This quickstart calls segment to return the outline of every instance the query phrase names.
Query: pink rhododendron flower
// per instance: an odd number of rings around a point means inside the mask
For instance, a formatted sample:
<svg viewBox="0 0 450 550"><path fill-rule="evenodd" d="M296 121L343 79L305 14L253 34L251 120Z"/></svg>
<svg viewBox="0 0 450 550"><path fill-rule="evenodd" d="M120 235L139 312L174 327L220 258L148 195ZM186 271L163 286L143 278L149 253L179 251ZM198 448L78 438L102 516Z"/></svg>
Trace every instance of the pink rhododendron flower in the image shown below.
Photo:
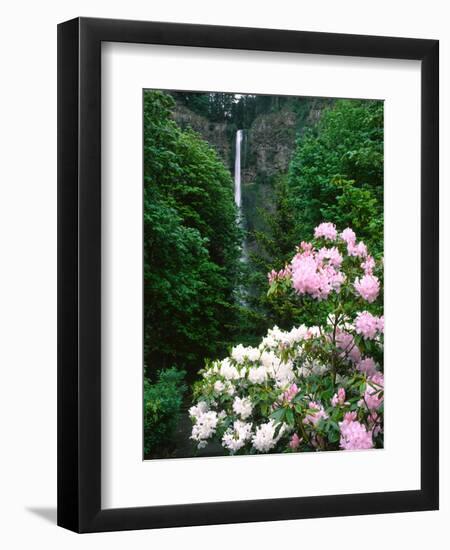
<svg viewBox="0 0 450 550"><path fill-rule="evenodd" d="M290 402L295 396L298 392L299 391L297 386L294 382L281 396L281 401L285 401Z"/></svg>
<svg viewBox="0 0 450 550"><path fill-rule="evenodd" d="M315 228L314 234L315 238L322 237L329 240L336 240L337 236L337 232L335 224L330 223L325 221Z"/></svg>
<svg viewBox="0 0 450 550"><path fill-rule="evenodd" d="M378 386L384 388L384 375L381 373L377 373L376 376L372 376L371 379L372 382Z"/></svg>
<svg viewBox="0 0 450 550"><path fill-rule="evenodd" d="M338 396L338 400L340 404L343 404L345 402L346 394L345 389L341 387L340 387L337 394Z"/></svg>
<svg viewBox="0 0 450 550"><path fill-rule="evenodd" d="M299 251L294 257L291 264L292 276L292 285L298 294L309 294L314 298L320 300L326 299L332 290L339 292L341 284L345 281L344 275L332 265L329 259L320 258L318 254L309 249L305 250L302 243L302 251ZM337 256L333 254L334 261L337 261Z"/></svg>
<svg viewBox="0 0 450 550"><path fill-rule="evenodd" d="M277 271L273 270L272 271L268 273L268 278L269 284L271 284L277 279L278 273Z"/></svg>
<svg viewBox="0 0 450 550"><path fill-rule="evenodd" d="M338 392L334 394L331 400L331 404L334 408L338 405L344 405L346 397L345 389L341 387L338 390Z"/></svg>
<svg viewBox="0 0 450 550"><path fill-rule="evenodd" d="M365 389L364 398L358 402L359 407L365 404L369 410L374 410L378 409L383 402L384 377L383 374L377 372L369 378L368 382Z"/></svg>
<svg viewBox="0 0 450 550"><path fill-rule="evenodd" d="M300 294L309 294L315 298L322 299L327 297L332 288L328 281L318 270L318 266L314 257L309 254L297 254L292 261L292 280L294 289Z"/></svg>
<svg viewBox="0 0 450 550"><path fill-rule="evenodd" d="M361 359L361 353L355 342L354 338L351 334L339 329L336 332L336 337L335 342L337 347L342 350L341 356L350 360L355 363L358 363Z"/></svg>
<svg viewBox="0 0 450 550"><path fill-rule="evenodd" d="M330 265L323 267L321 271L324 276L325 276L327 280L327 284L331 286L334 291L339 292L341 286L345 280L345 275Z"/></svg>
<svg viewBox="0 0 450 550"><path fill-rule="evenodd" d="M314 401L310 401L308 407L314 411L307 414L303 421L306 424L310 424L314 426L318 423L320 419L327 419L328 417L323 408L320 404Z"/></svg>
<svg viewBox="0 0 450 550"><path fill-rule="evenodd" d="M356 278L354 285L355 288L362 298L371 303L377 298L380 289L380 285L377 277L372 275L365 275L360 279Z"/></svg>
<svg viewBox="0 0 450 550"><path fill-rule="evenodd" d="M277 272L276 270L272 270L272 271L268 273L268 277L269 283L270 284L277 280L286 279L290 277L291 275L291 271L290 266L285 266L285 268Z"/></svg>
<svg viewBox="0 0 450 550"><path fill-rule="evenodd" d="M358 313L355 319L355 328L357 333L362 335L364 339L373 339L377 334L379 330L379 318L366 311Z"/></svg>
<svg viewBox="0 0 450 550"><path fill-rule="evenodd" d="M353 411L345 413L344 418L344 422L349 422L353 421L357 419L357 415L356 411Z"/></svg>
<svg viewBox="0 0 450 550"><path fill-rule="evenodd" d="M343 241L344 240L347 244L348 245L354 245L356 241L356 235L352 229L350 228L345 228L340 235Z"/></svg>
<svg viewBox="0 0 450 550"><path fill-rule="evenodd" d="M369 274L370 276L373 272L374 267L375 269L375 261L373 257L369 255L368 254L365 260L365 261L361 263L361 268L364 269L365 274Z"/></svg>
<svg viewBox="0 0 450 550"><path fill-rule="evenodd" d="M354 251L354 252L356 256L365 258L367 255L367 246L361 240L356 247L356 248Z"/></svg>
<svg viewBox="0 0 450 550"><path fill-rule="evenodd" d="M360 372L364 373L368 376L372 376L377 373L376 366L374 359L370 357L367 357L363 359L357 364L357 368Z"/></svg>
<svg viewBox="0 0 450 550"><path fill-rule="evenodd" d="M328 260L331 265L339 268L343 260L342 256L336 247L328 248L324 247L319 250L318 257L319 260L324 260L324 259Z"/></svg>
<svg viewBox="0 0 450 550"><path fill-rule="evenodd" d="M345 420L339 423L341 436L340 439L340 448L346 450L354 450L369 449L373 447L372 433L365 428L366 427L356 420L349 421Z"/></svg>
<svg viewBox="0 0 450 550"><path fill-rule="evenodd" d="M349 243L348 242L347 248L348 254L351 256L364 258L367 254L367 248L365 244L361 241L357 245Z"/></svg>
<svg viewBox="0 0 450 550"><path fill-rule="evenodd" d="M384 333L384 316L382 316L378 318L378 330L380 333Z"/></svg>
<svg viewBox="0 0 450 550"><path fill-rule="evenodd" d="M300 245L301 246L296 249L299 251L303 251L301 252L307 253L311 252L313 247L311 243L303 241L302 241Z"/></svg>
<svg viewBox="0 0 450 550"><path fill-rule="evenodd" d="M291 438L289 445L291 449L295 449L294 450L298 448L302 440L297 434L295 432Z"/></svg>

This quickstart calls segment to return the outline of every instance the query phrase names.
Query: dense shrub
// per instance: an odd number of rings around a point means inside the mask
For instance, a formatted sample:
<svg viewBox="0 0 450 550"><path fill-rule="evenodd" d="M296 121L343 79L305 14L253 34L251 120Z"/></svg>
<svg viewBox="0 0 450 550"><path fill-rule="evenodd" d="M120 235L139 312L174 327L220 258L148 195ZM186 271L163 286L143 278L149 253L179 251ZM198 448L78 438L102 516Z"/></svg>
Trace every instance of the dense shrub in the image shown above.
<svg viewBox="0 0 450 550"><path fill-rule="evenodd" d="M301 243L292 259L281 271L269 273L269 293L294 297L302 307L311 302L317 303L328 302L332 309L325 319L319 318L314 326L299 325L286 332L274 326L257 347L234 346L228 358L209 362L201 373L202 379L195 386L196 403L190 410L193 426L191 437L201 449L211 439L217 439L230 454L370 449L383 447L384 375L383 361L384 339L383 295L383 262L374 260L363 241L358 242L352 229L347 227L339 234L334 224L324 222L315 228L314 239Z"/></svg>
<svg viewBox="0 0 450 550"><path fill-rule="evenodd" d="M155 383L151 383L146 377L144 380L144 456L159 454L164 454L171 445L174 432L178 422L183 400L183 396L188 387L184 384L185 372L184 372L173 367L168 369L160 371Z"/></svg>

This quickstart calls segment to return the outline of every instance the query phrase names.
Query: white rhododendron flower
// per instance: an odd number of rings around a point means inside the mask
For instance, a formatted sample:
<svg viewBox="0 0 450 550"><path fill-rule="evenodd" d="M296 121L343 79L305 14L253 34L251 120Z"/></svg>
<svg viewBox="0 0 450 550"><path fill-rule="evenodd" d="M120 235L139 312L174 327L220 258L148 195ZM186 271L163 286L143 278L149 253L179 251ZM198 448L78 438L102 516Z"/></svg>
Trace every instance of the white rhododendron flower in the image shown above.
<svg viewBox="0 0 450 550"><path fill-rule="evenodd" d="M253 362L258 360L261 352L256 348L246 347L240 344L234 347L231 352L231 357L239 364L243 364L245 360Z"/></svg>
<svg viewBox="0 0 450 550"><path fill-rule="evenodd" d="M324 364L317 360L311 360L307 359L303 363L297 370L298 375L305 377L312 375L312 374L317 375L322 375L329 371L329 366Z"/></svg>
<svg viewBox="0 0 450 550"><path fill-rule="evenodd" d="M234 395L236 390L232 383L228 383L225 393L228 395L232 396Z"/></svg>
<svg viewBox="0 0 450 550"><path fill-rule="evenodd" d="M219 373L220 366L220 362L219 362L215 361L217 362L212 363L210 367L202 373L204 378L208 378L213 376Z"/></svg>
<svg viewBox="0 0 450 550"><path fill-rule="evenodd" d="M225 358L221 363L220 369L219 372L221 376L228 380L235 380L240 378L240 375L238 370L235 366L231 364L231 362L229 358Z"/></svg>
<svg viewBox="0 0 450 550"><path fill-rule="evenodd" d="M266 382L268 376L267 373L266 369L263 365L258 367L253 367L249 369L248 374L248 380L254 384L262 384Z"/></svg>
<svg viewBox="0 0 450 550"><path fill-rule="evenodd" d="M252 409L253 409L251 400L248 398L242 398L236 397L233 402L232 408L234 412L238 415L240 415L243 420L247 419L252 413Z"/></svg>
<svg viewBox="0 0 450 550"><path fill-rule="evenodd" d="M298 327L294 327L290 332L284 333L286 334L285 338L288 343L292 345L293 344L301 341L306 337L308 330L308 328L304 325L302 325Z"/></svg>
<svg viewBox="0 0 450 550"><path fill-rule="evenodd" d="M284 333L276 325L271 329L269 329L266 337L264 337L259 347L261 350L266 349L276 349L279 345Z"/></svg>
<svg viewBox="0 0 450 550"><path fill-rule="evenodd" d="M277 426L272 419L267 423L262 424L256 428L256 432L252 438L253 447L258 451L262 453L265 453L271 450L276 444L285 431L285 425L282 425L279 429L278 435L276 437L275 434Z"/></svg>
<svg viewBox="0 0 450 550"><path fill-rule="evenodd" d="M254 362L259 360L260 354L260 350L257 348L251 347L247 347L246 350L246 356L249 361Z"/></svg>
<svg viewBox="0 0 450 550"><path fill-rule="evenodd" d="M226 386L225 385L221 380L217 380L214 384L214 390L219 393L224 391Z"/></svg>
<svg viewBox="0 0 450 550"><path fill-rule="evenodd" d="M218 421L218 414L214 411L208 411L196 417L196 422L193 427L191 438L192 439L200 443L210 438L214 434Z"/></svg>
<svg viewBox="0 0 450 550"><path fill-rule="evenodd" d="M264 351L261 355L261 363L266 369L269 375L273 377L276 370L280 365L281 359L272 351Z"/></svg>
<svg viewBox="0 0 450 550"><path fill-rule="evenodd" d="M203 414L208 411L209 408L206 402L202 401L198 401L197 405L193 406L189 409L189 412L190 416L196 419Z"/></svg>
<svg viewBox="0 0 450 550"><path fill-rule="evenodd" d="M309 327L307 330L306 338L318 338L320 335L320 328L316 326L311 326L313 327Z"/></svg>
<svg viewBox="0 0 450 550"><path fill-rule="evenodd" d="M245 444L251 437L252 433L252 425L249 423L245 423L239 420L238 420L233 423L233 428L228 428L224 434L222 438L222 446L232 452L235 452L242 448Z"/></svg>
<svg viewBox="0 0 450 550"><path fill-rule="evenodd" d="M283 387L287 385L294 380L295 376L293 368L292 362L287 363L281 362L276 369L273 374L273 378L274 378L278 387Z"/></svg>

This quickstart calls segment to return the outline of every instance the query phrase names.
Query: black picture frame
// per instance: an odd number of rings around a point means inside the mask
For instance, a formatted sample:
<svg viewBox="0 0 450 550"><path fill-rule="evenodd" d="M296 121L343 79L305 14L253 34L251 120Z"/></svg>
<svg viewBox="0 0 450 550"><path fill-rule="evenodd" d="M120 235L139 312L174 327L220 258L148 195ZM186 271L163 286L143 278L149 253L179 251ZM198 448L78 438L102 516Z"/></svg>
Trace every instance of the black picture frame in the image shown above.
<svg viewBox="0 0 450 550"><path fill-rule="evenodd" d="M438 369L438 184L439 170L438 141L439 135L438 90L439 42L434 40L334 34L265 29L84 18L77 18L58 25L58 525L77 532L88 532L247 522L429 510L438 509L439 478ZM101 143L101 45L103 41L154 44L416 60L421 60L421 423L421 490L274 499L128 508L101 510Z"/></svg>

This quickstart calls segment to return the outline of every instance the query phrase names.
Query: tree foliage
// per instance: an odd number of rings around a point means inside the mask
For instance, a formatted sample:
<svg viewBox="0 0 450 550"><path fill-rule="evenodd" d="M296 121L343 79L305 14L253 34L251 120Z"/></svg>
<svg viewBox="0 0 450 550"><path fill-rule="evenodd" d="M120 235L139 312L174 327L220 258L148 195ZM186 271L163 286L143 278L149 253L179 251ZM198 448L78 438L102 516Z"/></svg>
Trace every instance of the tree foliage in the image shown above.
<svg viewBox="0 0 450 550"><path fill-rule="evenodd" d="M179 419L184 393L188 389L184 382L185 373L173 367L159 372L155 383L151 384L148 379L144 379L144 454L147 458L150 454L154 459L160 453L164 457L171 445L171 441Z"/></svg>
<svg viewBox="0 0 450 550"><path fill-rule="evenodd" d="M204 356L221 353L225 348L230 328L234 321L233 294L238 273L239 237L230 174L211 147L192 131L182 131L170 117L175 102L169 95L159 92L149 91L144 94L144 294L145 310L144 315L145 361L149 376L154 369L174 365L196 370L202 366Z"/></svg>
<svg viewBox="0 0 450 550"><path fill-rule="evenodd" d="M234 130L233 134L238 129L249 129L258 116L279 112L283 110L292 111L296 114L299 128L304 127L311 112L316 109L320 109L325 105L331 104L334 100L325 98L307 98L295 96L277 96L269 95L237 94L218 92L203 93L199 92L183 92L171 91L171 96L190 110L204 117L211 122L226 123Z"/></svg>
<svg viewBox="0 0 450 550"><path fill-rule="evenodd" d="M338 100L331 108L325 110L317 126L313 129L309 129L298 141L297 147L290 166L289 181L292 205L296 213L296 232L299 242L312 232L313 228L326 219L330 219L339 226L351 226L371 248L375 256L381 255L383 248L383 103L379 101Z"/></svg>

